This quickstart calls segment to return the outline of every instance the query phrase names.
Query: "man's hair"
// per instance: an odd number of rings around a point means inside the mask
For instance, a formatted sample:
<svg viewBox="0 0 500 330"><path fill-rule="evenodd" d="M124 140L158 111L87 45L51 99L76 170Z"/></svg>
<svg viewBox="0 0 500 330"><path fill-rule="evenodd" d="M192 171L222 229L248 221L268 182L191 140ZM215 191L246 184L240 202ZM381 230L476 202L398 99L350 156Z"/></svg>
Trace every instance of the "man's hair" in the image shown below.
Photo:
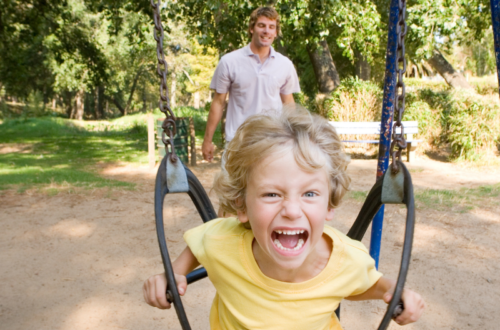
<svg viewBox="0 0 500 330"><path fill-rule="evenodd" d="M251 40L252 36L252 32L251 31L254 27L259 17L264 16L272 20L276 20L276 36L280 35L280 19L279 15L275 9L271 7L259 7L253 11L250 16L248 27L248 35Z"/></svg>
<svg viewBox="0 0 500 330"><path fill-rule="evenodd" d="M228 145L224 155L225 167L214 181L214 189L220 200L220 207L228 213L235 214L239 211L246 211L245 197L249 176L254 166L260 166L261 161L268 157L279 157L285 152L293 152L297 164L306 171L313 171L325 169L330 179L329 184L330 193L329 200L329 207L334 208L338 206L342 198L347 191L350 183L350 178L345 171L350 160L345 153L341 142L334 128L323 118L297 106L294 108L283 109L282 114L260 114L249 117L238 129L234 138Z"/></svg>

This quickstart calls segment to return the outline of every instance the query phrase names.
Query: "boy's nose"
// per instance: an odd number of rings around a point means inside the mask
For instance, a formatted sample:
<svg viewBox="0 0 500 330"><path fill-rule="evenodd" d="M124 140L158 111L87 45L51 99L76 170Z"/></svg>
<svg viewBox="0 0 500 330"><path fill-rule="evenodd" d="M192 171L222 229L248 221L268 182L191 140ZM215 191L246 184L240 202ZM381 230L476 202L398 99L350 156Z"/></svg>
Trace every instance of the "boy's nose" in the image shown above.
<svg viewBox="0 0 500 330"><path fill-rule="evenodd" d="M283 202L281 214L282 216L291 220L294 220L300 217L302 213L300 207L300 203L290 200L286 200Z"/></svg>

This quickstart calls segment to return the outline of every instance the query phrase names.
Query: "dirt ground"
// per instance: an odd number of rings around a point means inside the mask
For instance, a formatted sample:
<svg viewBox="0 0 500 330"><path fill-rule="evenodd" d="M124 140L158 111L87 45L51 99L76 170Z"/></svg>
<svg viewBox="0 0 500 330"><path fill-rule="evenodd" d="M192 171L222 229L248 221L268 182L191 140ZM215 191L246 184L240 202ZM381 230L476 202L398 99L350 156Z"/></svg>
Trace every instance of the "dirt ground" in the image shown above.
<svg viewBox="0 0 500 330"><path fill-rule="evenodd" d="M154 224L153 197L155 169L126 167L117 165L99 169L104 176L138 183L135 191L97 189L51 196L30 190L22 194L11 191L0 192L0 217L2 229L0 233L0 328L12 330L149 329L181 329L174 312L155 309L144 304L141 289L144 279L162 271ZM411 329L500 329L500 315L497 310L500 292L500 205L478 206L470 211L459 213L418 208L415 240L407 286L423 294L428 308L419 322L404 328ZM416 188L456 189L500 182L500 168L474 169L421 157L409 165ZM172 257L176 256L183 248L182 235L184 230L201 223L187 195L168 195L165 210L167 237ZM388 206L386 210L380 268L387 276L396 277L399 266L405 211L398 206ZM346 302L342 304L341 322L346 330L376 329L386 308L383 302ZM190 286L183 300L193 329L208 329L208 312L215 292L209 281L205 279ZM375 181L376 160L353 160L350 167L354 190L368 190ZM332 224L346 233L362 204L348 198L338 210ZM219 164L202 164L192 169L206 188L210 189L213 176L219 169ZM365 236L364 244L369 244L369 235ZM400 328L394 322L389 329ZM212 193L213 204L217 207L217 202Z"/></svg>

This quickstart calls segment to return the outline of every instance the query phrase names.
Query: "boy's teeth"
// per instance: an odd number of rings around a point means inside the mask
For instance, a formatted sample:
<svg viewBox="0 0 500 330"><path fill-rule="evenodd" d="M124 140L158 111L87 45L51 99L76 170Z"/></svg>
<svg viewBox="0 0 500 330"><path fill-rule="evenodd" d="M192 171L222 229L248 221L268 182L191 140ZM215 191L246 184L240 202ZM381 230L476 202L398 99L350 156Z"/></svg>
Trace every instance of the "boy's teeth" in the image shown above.
<svg viewBox="0 0 500 330"><path fill-rule="evenodd" d="M293 248L290 249L290 248L283 247L281 243L278 239L275 239L274 242L275 245L280 249L284 251L296 251L300 249L304 244L304 240L303 239L299 239L297 245Z"/></svg>
<svg viewBox="0 0 500 330"><path fill-rule="evenodd" d="M302 234L306 231L302 230L286 230L282 231L280 230L276 230L275 231L277 234L292 235Z"/></svg>

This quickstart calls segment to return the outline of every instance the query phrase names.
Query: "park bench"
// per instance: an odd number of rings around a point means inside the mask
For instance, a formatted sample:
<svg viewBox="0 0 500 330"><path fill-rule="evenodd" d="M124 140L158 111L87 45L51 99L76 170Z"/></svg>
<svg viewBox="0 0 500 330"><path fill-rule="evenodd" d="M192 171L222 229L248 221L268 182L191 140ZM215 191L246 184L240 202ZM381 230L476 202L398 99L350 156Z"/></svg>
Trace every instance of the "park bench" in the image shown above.
<svg viewBox="0 0 500 330"><path fill-rule="evenodd" d="M380 130L381 122L338 122L330 121L330 123L336 130L339 135L380 135ZM418 133L418 121L403 121L402 123L404 127L405 138L407 142L407 161L409 162L415 158L415 153L416 145L422 140L417 140L413 138L413 135ZM349 143L366 143L377 144L381 141L377 140L342 140L342 142ZM398 134L400 131L398 128L397 130Z"/></svg>

